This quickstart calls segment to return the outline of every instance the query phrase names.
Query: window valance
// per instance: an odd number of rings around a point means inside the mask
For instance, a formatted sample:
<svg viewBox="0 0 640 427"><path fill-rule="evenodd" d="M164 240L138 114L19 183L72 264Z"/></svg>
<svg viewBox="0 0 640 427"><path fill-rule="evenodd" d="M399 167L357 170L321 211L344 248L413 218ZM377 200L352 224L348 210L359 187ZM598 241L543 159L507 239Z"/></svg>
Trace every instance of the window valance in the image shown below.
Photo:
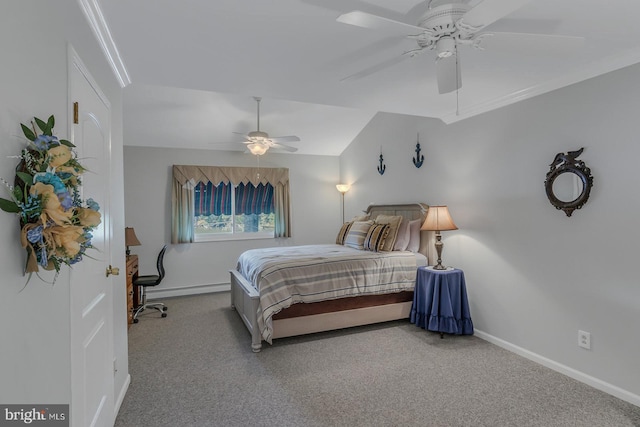
<svg viewBox="0 0 640 427"><path fill-rule="evenodd" d="M199 182L211 182L216 185L220 183L231 183L236 184L245 183L251 183L256 186L261 183L264 184L269 183L273 185L289 183L289 168L268 168L246 167L195 166L191 165L173 165L173 178L181 185L185 185L188 181L194 185Z"/></svg>

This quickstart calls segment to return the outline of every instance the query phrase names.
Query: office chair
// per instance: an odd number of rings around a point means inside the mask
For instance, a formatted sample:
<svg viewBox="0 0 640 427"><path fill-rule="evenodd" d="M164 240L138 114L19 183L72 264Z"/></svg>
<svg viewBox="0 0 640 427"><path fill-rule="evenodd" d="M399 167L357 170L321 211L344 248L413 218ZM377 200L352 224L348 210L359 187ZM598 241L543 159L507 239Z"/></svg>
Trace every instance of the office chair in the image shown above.
<svg viewBox="0 0 640 427"><path fill-rule="evenodd" d="M165 272L163 264L163 259L168 245L164 245L158 255L157 262L158 275L141 275L134 279L133 284L136 288L136 292L138 292L137 287L142 287L141 296L142 304L137 307L136 308L133 315L133 323L138 323L138 314L148 308L153 308L157 310L161 313L161 317L167 317L167 307L162 303L146 303L146 288L152 286L157 286L161 282L165 275Z"/></svg>

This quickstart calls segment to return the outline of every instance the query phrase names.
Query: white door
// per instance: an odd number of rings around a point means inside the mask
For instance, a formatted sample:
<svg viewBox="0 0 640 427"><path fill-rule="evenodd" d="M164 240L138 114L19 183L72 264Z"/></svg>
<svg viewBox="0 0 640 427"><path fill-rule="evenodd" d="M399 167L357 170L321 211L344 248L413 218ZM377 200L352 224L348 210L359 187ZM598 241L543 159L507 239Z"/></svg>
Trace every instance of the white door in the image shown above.
<svg viewBox="0 0 640 427"><path fill-rule="evenodd" d="M69 47L69 104L78 103L77 122L70 125L70 136L82 165L89 170L82 175L82 200L91 198L99 203L102 223L93 233L92 244L96 249L88 249L83 260L72 267L70 273L71 323L70 327L71 349L71 425L80 427L89 426L113 426L114 417L113 318L113 293L111 276L107 277L106 271L111 260L110 245L111 230L109 188L111 179L110 168L110 104L71 47ZM70 118L74 116L72 106Z"/></svg>

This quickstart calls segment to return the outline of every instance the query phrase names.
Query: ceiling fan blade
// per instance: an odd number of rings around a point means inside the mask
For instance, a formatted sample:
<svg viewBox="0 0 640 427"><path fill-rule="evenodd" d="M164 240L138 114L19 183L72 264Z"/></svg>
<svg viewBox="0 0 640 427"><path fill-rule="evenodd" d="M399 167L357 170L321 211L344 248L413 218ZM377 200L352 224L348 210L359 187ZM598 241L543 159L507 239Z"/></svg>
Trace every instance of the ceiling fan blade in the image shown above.
<svg viewBox="0 0 640 427"><path fill-rule="evenodd" d="M286 145L277 143L272 143L270 148L278 149L290 152L295 152L299 149L297 148Z"/></svg>
<svg viewBox="0 0 640 427"><path fill-rule="evenodd" d="M382 17L357 10L355 10L341 15L335 20L338 22L370 29L381 30L390 35L400 35L405 36L413 34L420 34L425 32L425 29L417 26L394 20Z"/></svg>
<svg viewBox="0 0 640 427"><path fill-rule="evenodd" d="M455 91L462 86L460 69L457 54L455 54L445 58L438 57L436 60L436 66L438 89L439 93L443 94Z"/></svg>
<svg viewBox="0 0 640 427"><path fill-rule="evenodd" d="M478 30L508 15L533 0L484 0L463 14L461 19L463 23L474 27Z"/></svg>
<svg viewBox="0 0 640 427"><path fill-rule="evenodd" d="M529 51L534 50L539 50L548 53L558 52L563 53L577 49L584 45L585 39L582 37L555 35L524 33L500 32L489 32L477 36L482 39L479 44L480 48L485 48L493 50L504 49L517 49L518 52L525 50Z"/></svg>
<svg viewBox="0 0 640 427"><path fill-rule="evenodd" d="M300 138L296 136L281 136L277 137L272 137L268 138L273 142L275 143L286 142L296 142L300 141Z"/></svg>

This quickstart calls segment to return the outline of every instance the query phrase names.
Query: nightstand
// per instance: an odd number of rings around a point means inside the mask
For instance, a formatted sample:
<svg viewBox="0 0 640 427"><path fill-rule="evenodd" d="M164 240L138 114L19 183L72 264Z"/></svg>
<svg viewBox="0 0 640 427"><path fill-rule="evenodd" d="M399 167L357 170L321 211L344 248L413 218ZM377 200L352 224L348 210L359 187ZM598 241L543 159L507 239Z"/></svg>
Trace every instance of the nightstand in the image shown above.
<svg viewBox="0 0 640 427"><path fill-rule="evenodd" d="M416 286L414 292L414 298L410 318L411 322L424 329L431 331L440 332L441 339L445 333L460 335L472 335L474 331L468 303L464 273L459 269L435 270L431 267L419 267L417 271Z"/></svg>

